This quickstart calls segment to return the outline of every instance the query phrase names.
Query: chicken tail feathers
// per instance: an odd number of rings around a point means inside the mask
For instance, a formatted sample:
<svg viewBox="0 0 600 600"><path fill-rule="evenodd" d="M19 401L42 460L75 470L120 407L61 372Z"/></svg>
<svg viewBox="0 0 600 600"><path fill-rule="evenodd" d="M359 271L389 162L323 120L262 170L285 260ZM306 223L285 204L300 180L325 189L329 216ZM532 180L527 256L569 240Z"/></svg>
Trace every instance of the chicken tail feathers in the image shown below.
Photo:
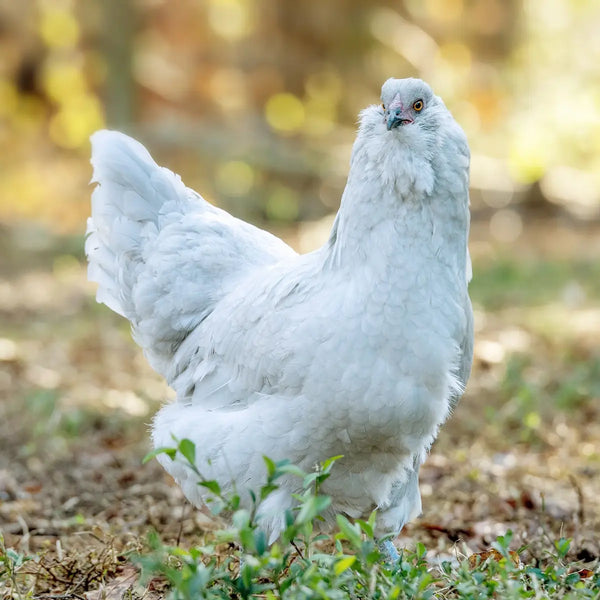
<svg viewBox="0 0 600 600"><path fill-rule="evenodd" d="M174 276L179 262L187 261L190 256L178 256L178 251L185 255L181 231L169 235L169 230L182 226L185 216L201 215L215 209L186 187L176 174L157 165L144 147L132 138L118 132L102 130L92 136L93 183L98 183L92 194L92 215L88 220L85 250L89 261L88 278L98 283L97 300L131 321L135 339L144 349L152 365L164 375L168 376L165 359L201 317L200 313L207 310L207 299L198 293L194 306L180 306L189 296ZM171 300L179 294L179 305ZM156 251L160 245L162 252L159 256ZM168 246L176 247L170 254ZM201 236L193 232L192 239Z"/></svg>
<svg viewBox="0 0 600 600"><path fill-rule="evenodd" d="M141 144L119 132L102 130L95 133L91 138L92 146L93 183L98 183L92 195L92 215L88 220L86 250L89 262L88 276L90 280L98 283L97 300L131 321L137 320L133 303L132 292L145 261L144 252L146 245L156 238L160 225L160 212L166 203L173 204L179 198L185 198L185 187L177 175L166 169L160 168Z"/></svg>
<svg viewBox="0 0 600 600"><path fill-rule="evenodd" d="M132 322L134 338L143 349L150 364L170 382L182 367L173 364L174 352L228 291L255 266L269 264L294 253L288 246L270 234L237 219L210 204L184 185L178 175L156 164L145 148L132 138L116 131L99 131L92 136L93 182L98 184L92 193L92 214L88 221L85 251L89 261L88 278L98 283L97 300Z"/></svg>

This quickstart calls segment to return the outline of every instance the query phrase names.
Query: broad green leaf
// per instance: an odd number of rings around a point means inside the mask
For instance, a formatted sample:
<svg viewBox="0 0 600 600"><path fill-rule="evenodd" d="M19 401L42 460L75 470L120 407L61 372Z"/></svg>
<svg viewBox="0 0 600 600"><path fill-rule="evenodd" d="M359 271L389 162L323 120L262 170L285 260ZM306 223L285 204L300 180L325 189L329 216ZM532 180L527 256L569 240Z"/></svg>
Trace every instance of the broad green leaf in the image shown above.
<svg viewBox="0 0 600 600"><path fill-rule="evenodd" d="M374 510L373 510L369 517L368 522L369 526L374 530L375 529L377 513L377 509L376 509Z"/></svg>
<svg viewBox="0 0 600 600"><path fill-rule="evenodd" d="M159 447L150 452L144 456L142 460L142 464L145 464L157 456L161 454L166 454L172 460L174 460L177 452L177 448L165 447Z"/></svg>
<svg viewBox="0 0 600 600"><path fill-rule="evenodd" d="M249 527L250 521L250 513L245 509L240 509L233 514L232 520L234 525L239 529L243 529Z"/></svg>
<svg viewBox="0 0 600 600"><path fill-rule="evenodd" d="M359 548L361 545L361 539L359 531L357 531L357 527L350 523L348 519L344 515L338 514L336 517L336 521L341 533L354 547Z"/></svg>
<svg viewBox="0 0 600 600"><path fill-rule="evenodd" d="M311 496L301 507L296 519L296 524L300 524L310 522L331 504L331 498L327 496Z"/></svg>
<svg viewBox="0 0 600 600"><path fill-rule="evenodd" d="M387 598L389 599L387 600L395 600L399 597L401 589L396 584L388 594Z"/></svg>
<svg viewBox="0 0 600 600"><path fill-rule="evenodd" d="M429 585L429 584L433 582L433 578L431 574L427 573L422 576L422 577L419 583L418 590L419 591L424 591Z"/></svg>
<svg viewBox="0 0 600 600"><path fill-rule="evenodd" d="M260 495L260 499L263 500L267 497L274 491L280 488L279 487L279 486L272 484L264 486L261 489Z"/></svg>
<svg viewBox="0 0 600 600"><path fill-rule="evenodd" d="M286 527L290 527L294 522L294 518L293 513L290 509L286 509L284 514Z"/></svg>
<svg viewBox="0 0 600 600"><path fill-rule="evenodd" d="M263 456L263 461L264 461L267 468L267 473L269 478L271 478L274 474L276 470L276 466L275 462L268 457L264 455Z"/></svg>
<svg viewBox="0 0 600 600"><path fill-rule="evenodd" d="M328 473L332 465L338 460L344 457L342 456L344 455L338 455L330 458L326 460L322 463L322 471Z"/></svg>
<svg viewBox="0 0 600 600"><path fill-rule="evenodd" d="M319 478L320 474L317 472L312 472L314 473L305 474L301 475L304 477L303 482L303 488L306 489L312 486L313 483Z"/></svg>
<svg viewBox="0 0 600 600"><path fill-rule="evenodd" d="M248 552L252 552L256 550L255 545L254 531L248 527L244 527L239 530L239 536L240 542L245 550Z"/></svg>
<svg viewBox="0 0 600 600"><path fill-rule="evenodd" d="M179 443L178 450L191 465L195 465L196 455L195 448L195 444L191 440L187 439L182 439Z"/></svg>
<svg viewBox="0 0 600 600"><path fill-rule="evenodd" d="M339 575L348 569L353 565L356 560L356 556L352 555L351 556L347 556L336 562L334 569L335 575Z"/></svg>
<svg viewBox="0 0 600 600"><path fill-rule="evenodd" d="M571 543L571 539L562 537L558 540L554 542L556 548L560 557L563 558L566 556L570 548Z"/></svg>
<svg viewBox="0 0 600 600"><path fill-rule="evenodd" d="M217 481L213 480L208 480L210 481L201 481L197 484L199 485L206 488L214 494L217 495L221 495L221 490L219 485Z"/></svg>
<svg viewBox="0 0 600 600"><path fill-rule="evenodd" d="M283 464L278 467L278 471L283 474L289 474L297 476L303 478L306 474L304 471L294 464L289 463L287 464Z"/></svg>
<svg viewBox="0 0 600 600"><path fill-rule="evenodd" d="M356 522L359 526L362 531L370 538L373 538L373 529L371 525L367 522L360 520L357 519Z"/></svg>
<svg viewBox="0 0 600 600"><path fill-rule="evenodd" d="M262 529L255 529L254 532L254 546L258 555L261 556L264 554L268 547L267 540L265 533Z"/></svg>

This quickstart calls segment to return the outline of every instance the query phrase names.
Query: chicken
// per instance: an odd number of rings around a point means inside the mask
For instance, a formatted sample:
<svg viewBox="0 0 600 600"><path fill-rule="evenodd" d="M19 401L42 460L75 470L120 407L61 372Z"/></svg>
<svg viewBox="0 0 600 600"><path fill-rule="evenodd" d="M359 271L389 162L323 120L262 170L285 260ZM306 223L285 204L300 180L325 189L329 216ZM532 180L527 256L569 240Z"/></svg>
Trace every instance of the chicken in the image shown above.
<svg viewBox="0 0 600 600"><path fill-rule="evenodd" d="M321 489L333 499L325 521L339 513L362 518L378 507L377 536L397 534L405 523L422 512L417 473L439 429L463 391L471 369L473 337L472 311L467 289L472 270L467 247L469 223L468 192L469 150L465 136L441 100L419 79L390 79L382 86L381 103L362 110L347 183L329 239L319 250L301 256L276 237L209 204L170 171L157 166L143 146L119 132L99 131L92 138L95 187L86 245L90 279L98 283L97 299L130 321L134 337L154 369L165 377L176 393L176 401L163 407L154 419L152 436L155 447L173 446L173 437L195 442L197 466L206 478L217 480L224 491L235 488L249 505L249 493L265 483L264 454L274 460L288 459L308 471L328 457L343 455ZM272 542L284 527L284 511L292 506L302 483L291 477L260 506L259 521ZM200 506L209 494L183 461L158 457L192 503Z"/></svg>

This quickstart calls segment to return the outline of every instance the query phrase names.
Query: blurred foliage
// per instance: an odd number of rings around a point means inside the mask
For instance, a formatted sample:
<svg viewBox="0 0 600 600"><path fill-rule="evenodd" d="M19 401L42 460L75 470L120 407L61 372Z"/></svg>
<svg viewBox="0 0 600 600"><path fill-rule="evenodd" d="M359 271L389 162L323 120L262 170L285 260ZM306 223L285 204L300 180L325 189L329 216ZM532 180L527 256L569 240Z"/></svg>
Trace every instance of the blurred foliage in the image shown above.
<svg viewBox="0 0 600 600"><path fill-rule="evenodd" d="M0 221L39 220L61 231L82 231L88 209L89 133L105 125L129 130L146 141L161 160L184 174L186 182L246 218L288 221L318 217L337 208L343 186L358 110L378 100L380 84L388 77L421 76L433 85L468 133L473 151L473 205L492 212L491 235L510 242L522 233L521 201L542 198L556 203L584 219L598 214L600 191L600 5L595 0L339 0L301 4L268 0L126 0L25 0L0 4Z"/></svg>
<svg viewBox="0 0 600 600"><path fill-rule="evenodd" d="M470 285L470 293L476 303L489 310L512 306L537 306L554 302L558 302L570 308L580 308L589 299L600 300L600 264L571 258L570 260L525 260L515 261L513 257L504 256L486 264L478 264L477 276Z"/></svg>

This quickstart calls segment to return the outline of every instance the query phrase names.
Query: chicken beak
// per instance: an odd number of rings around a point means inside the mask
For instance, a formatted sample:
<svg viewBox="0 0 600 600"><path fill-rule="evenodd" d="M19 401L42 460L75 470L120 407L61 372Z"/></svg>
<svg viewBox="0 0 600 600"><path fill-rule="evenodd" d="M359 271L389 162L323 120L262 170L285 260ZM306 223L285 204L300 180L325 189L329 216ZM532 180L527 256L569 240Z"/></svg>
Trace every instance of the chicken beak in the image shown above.
<svg viewBox="0 0 600 600"><path fill-rule="evenodd" d="M398 109L396 110L389 110L386 123L388 131L399 126L407 125L413 123L413 119L404 111Z"/></svg>
<svg viewBox="0 0 600 600"><path fill-rule="evenodd" d="M386 112L386 125L388 131L399 126L402 126L413 123L413 119L409 109L405 109L399 95L397 95L390 104Z"/></svg>

